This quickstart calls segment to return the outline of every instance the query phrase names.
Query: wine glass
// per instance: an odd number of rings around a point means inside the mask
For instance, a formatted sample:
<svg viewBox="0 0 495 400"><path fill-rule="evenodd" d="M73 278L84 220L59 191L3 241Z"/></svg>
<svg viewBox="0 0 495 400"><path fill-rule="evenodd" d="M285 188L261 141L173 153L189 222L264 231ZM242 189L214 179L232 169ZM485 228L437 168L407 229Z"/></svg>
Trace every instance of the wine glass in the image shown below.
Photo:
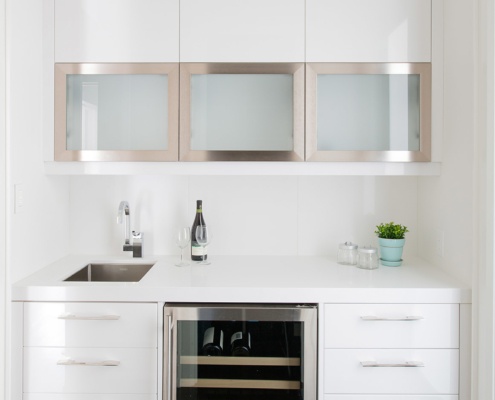
<svg viewBox="0 0 495 400"><path fill-rule="evenodd" d="M196 227L196 233L195 231L196 239L197 243L202 247L202 261L198 264L203 265L209 265L210 263L205 258L205 248L209 243L211 240L211 232L207 226L205 225L200 225Z"/></svg>
<svg viewBox="0 0 495 400"><path fill-rule="evenodd" d="M180 262L179 262L174 265L181 267L190 265L187 261L183 261L183 254L184 248L186 248L187 247L189 243L191 238L190 229L189 227L185 227L180 229L179 229L176 236L176 245L181 249L181 253Z"/></svg>

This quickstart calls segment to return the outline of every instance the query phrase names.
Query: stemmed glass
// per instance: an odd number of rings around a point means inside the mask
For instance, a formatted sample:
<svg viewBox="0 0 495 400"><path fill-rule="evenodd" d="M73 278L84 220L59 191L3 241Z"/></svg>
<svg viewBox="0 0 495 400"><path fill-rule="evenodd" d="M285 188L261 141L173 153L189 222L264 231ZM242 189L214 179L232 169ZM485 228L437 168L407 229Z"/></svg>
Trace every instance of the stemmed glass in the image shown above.
<svg viewBox="0 0 495 400"><path fill-rule="evenodd" d="M203 265L208 265L211 263L205 259L205 248L209 243L211 240L211 232L207 226L205 225L200 225L198 226L197 226L195 234L196 234L196 240L198 244L202 247L202 261L198 264Z"/></svg>
<svg viewBox="0 0 495 400"><path fill-rule="evenodd" d="M189 243L191 238L190 229L189 227L185 227L180 229L177 233L176 240L176 244L181 250L181 255L180 262L179 262L174 265L181 267L190 265L187 261L183 261L183 254L184 248L186 248L187 247Z"/></svg>

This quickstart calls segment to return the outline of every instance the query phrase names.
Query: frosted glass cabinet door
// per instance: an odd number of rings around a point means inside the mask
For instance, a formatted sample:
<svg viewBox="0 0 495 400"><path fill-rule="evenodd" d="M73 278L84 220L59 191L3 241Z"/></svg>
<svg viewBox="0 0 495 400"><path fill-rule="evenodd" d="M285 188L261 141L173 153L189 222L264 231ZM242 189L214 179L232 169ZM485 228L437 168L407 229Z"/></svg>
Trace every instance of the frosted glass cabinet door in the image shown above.
<svg viewBox="0 0 495 400"><path fill-rule="evenodd" d="M180 160L189 161L304 161L304 64L181 64L180 137Z"/></svg>
<svg viewBox="0 0 495 400"><path fill-rule="evenodd" d="M373 64L369 63L351 64L341 63L335 64L313 63L307 65L306 88L306 161L396 161L400 162L421 161L430 161L431 145L431 65L426 63L408 64Z"/></svg>
<svg viewBox="0 0 495 400"><path fill-rule="evenodd" d="M176 161L178 157L178 73L179 69L177 64L56 64L55 93L55 161Z"/></svg>

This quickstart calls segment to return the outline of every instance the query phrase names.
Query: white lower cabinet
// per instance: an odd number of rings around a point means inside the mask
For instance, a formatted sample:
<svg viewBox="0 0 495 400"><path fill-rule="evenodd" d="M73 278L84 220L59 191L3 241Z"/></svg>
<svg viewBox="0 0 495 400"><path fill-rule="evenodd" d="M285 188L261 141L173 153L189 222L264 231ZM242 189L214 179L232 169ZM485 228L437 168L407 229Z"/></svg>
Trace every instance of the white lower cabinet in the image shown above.
<svg viewBox="0 0 495 400"><path fill-rule="evenodd" d="M459 348L459 304L326 304L325 309L325 348Z"/></svg>
<svg viewBox="0 0 495 400"><path fill-rule="evenodd" d="M123 348L24 348L24 377L25 375L24 388L25 392L44 393L124 393L153 393L157 391L157 350L152 348L148 349Z"/></svg>
<svg viewBox="0 0 495 400"><path fill-rule="evenodd" d="M445 349L325 349L325 378L324 385L326 393L339 393L414 394L457 394L458 384L459 354L458 350Z"/></svg>
<svg viewBox="0 0 495 400"><path fill-rule="evenodd" d="M24 303L23 375L23 400L146 400L157 399L159 381L158 376L158 304L122 303Z"/></svg>
<svg viewBox="0 0 495 400"><path fill-rule="evenodd" d="M458 400L458 396L450 395L325 395L323 400Z"/></svg>
<svg viewBox="0 0 495 400"><path fill-rule="evenodd" d="M324 371L323 386L326 400L457 400L459 391L459 306L455 304L326 304L324 312Z"/></svg>
<svg viewBox="0 0 495 400"><path fill-rule="evenodd" d="M52 393L46 394L41 394L37 393L35 394L24 394L23 400L156 400L156 395L142 394L119 394L121 395L115 394L56 394Z"/></svg>
<svg viewBox="0 0 495 400"><path fill-rule="evenodd" d="M127 303L72 303L54 302L48 303L34 302L24 304L24 347L46 346L55 347L157 347L157 304Z"/></svg>

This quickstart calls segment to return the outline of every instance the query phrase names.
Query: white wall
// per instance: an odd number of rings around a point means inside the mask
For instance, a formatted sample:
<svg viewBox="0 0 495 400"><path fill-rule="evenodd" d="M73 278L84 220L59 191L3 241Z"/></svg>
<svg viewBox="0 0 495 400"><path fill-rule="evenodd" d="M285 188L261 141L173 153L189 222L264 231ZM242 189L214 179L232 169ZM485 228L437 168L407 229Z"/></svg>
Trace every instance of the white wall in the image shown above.
<svg viewBox="0 0 495 400"><path fill-rule="evenodd" d="M475 246L475 224L476 220L475 207L475 145L476 115L475 42L476 36L475 13L476 9L475 2L463 0L449 0L444 2L444 130L442 172L440 177L420 177L418 187L418 222L420 235L419 244L419 253L425 258L456 276L464 282L471 284ZM437 249L442 246L436 240L444 232L443 257Z"/></svg>
<svg viewBox="0 0 495 400"><path fill-rule="evenodd" d="M20 213L14 213L13 197L9 197L9 265L11 282L14 282L67 253L68 249L68 199L68 178L52 177L45 176L43 168L42 136L43 82L43 2L38 0L7 0L7 69L8 76L7 99L9 106L8 113L9 163L9 192L13 193L14 186L21 184L24 195L24 205Z"/></svg>
<svg viewBox="0 0 495 400"><path fill-rule="evenodd" d="M478 0L478 52L477 56L478 88L478 125L476 141L477 149L476 157L478 196L478 208L477 265L473 272L473 321L474 325L473 334L473 361L473 398L483 398L491 399L495 398L495 384L494 380L495 362L495 317L494 288L495 284L494 263L494 256L495 198L494 194L495 180L494 160L495 156L495 97L495 0Z"/></svg>
<svg viewBox="0 0 495 400"><path fill-rule="evenodd" d="M222 176L165 177L161 176L135 176L103 177L71 177L70 236L71 252L82 254L122 254L123 227L116 224L117 208L121 200L129 200L131 208L132 229L144 231L144 253L149 254L179 254L174 242L175 230L182 225L191 226L194 218L196 199L202 199L206 222L212 227L214 236L210 248L210 254L233 255L336 255L338 244L348 240L363 245L376 245L375 226L381 222L393 221L407 225L411 231L408 235L405 256L416 254L418 237L417 222L417 177L358 177Z"/></svg>
<svg viewBox="0 0 495 400"><path fill-rule="evenodd" d="M478 111L482 106L478 101L478 91L488 83L482 80L478 81L478 12L484 13L477 8L484 1L456 0L445 0L444 5L444 94L444 127L442 173L440 177L420 177L418 185L418 222L420 235L419 252L422 256L473 287L472 368L472 399L493 399L493 315L480 315L479 288L477 281L477 271L481 262L490 261L481 254L482 244L486 243L492 222L489 217L493 214L493 203L482 213L478 207L481 201L480 196L486 196L489 189L482 177L493 177L493 171L479 169L480 160L485 152L490 152L493 160L493 149L487 149L486 132L478 143L479 116ZM492 294L493 288L493 276L487 273L481 279ZM440 247L443 233L443 255ZM487 308L493 312L493 303ZM486 271L493 270L493 263ZM483 169L487 169L489 164L484 164ZM490 247L493 252L493 242Z"/></svg>
<svg viewBox="0 0 495 400"><path fill-rule="evenodd" d="M68 236L69 228L68 210L69 206L69 178L45 177L43 166L42 137L42 112L44 100L43 85L43 45L42 2L35 0L1 0L2 7L6 3L6 90L0 90L6 97L6 159L6 171L7 186L0 205L0 214L3 210L3 200L6 201L6 221L2 220L0 226L6 227L6 239L0 233L0 242L8 244L0 253L6 257L6 273L0 279L6 290L6 305L10 300L10 284L28 275L67 253L69 246ZM10 399L12 386L10 365L11 357L11 337L20 333L11 331L10 320L11 312L8 306L5 318L0 318L0 340L5 332L7 345L5 354L0 346L0 354L7 367L0 376L0 385L3 389L0 398ZM13 193L15 185L22 185L24 205L15 213ZM3 109L3 103L0 99L0 109ZM0 175L3 176L3 168L0 168ZM0 152L4 149L0 146Z"/></svg>
<svg viewBox="0 0 495 400"><path fill-rule="evenodd" d="M5 385L6 381L5 376L6 359L5 354L6 349L5 322L7 318L6 311L7 292L6 245L6 140L6 122L5 124L6 110L5 96L6 88L5 72L6 52L5 21L5 0L0 0L0 161L0 260L0 388L4 388L0 392L0 400L6 399Z"/></svg>

